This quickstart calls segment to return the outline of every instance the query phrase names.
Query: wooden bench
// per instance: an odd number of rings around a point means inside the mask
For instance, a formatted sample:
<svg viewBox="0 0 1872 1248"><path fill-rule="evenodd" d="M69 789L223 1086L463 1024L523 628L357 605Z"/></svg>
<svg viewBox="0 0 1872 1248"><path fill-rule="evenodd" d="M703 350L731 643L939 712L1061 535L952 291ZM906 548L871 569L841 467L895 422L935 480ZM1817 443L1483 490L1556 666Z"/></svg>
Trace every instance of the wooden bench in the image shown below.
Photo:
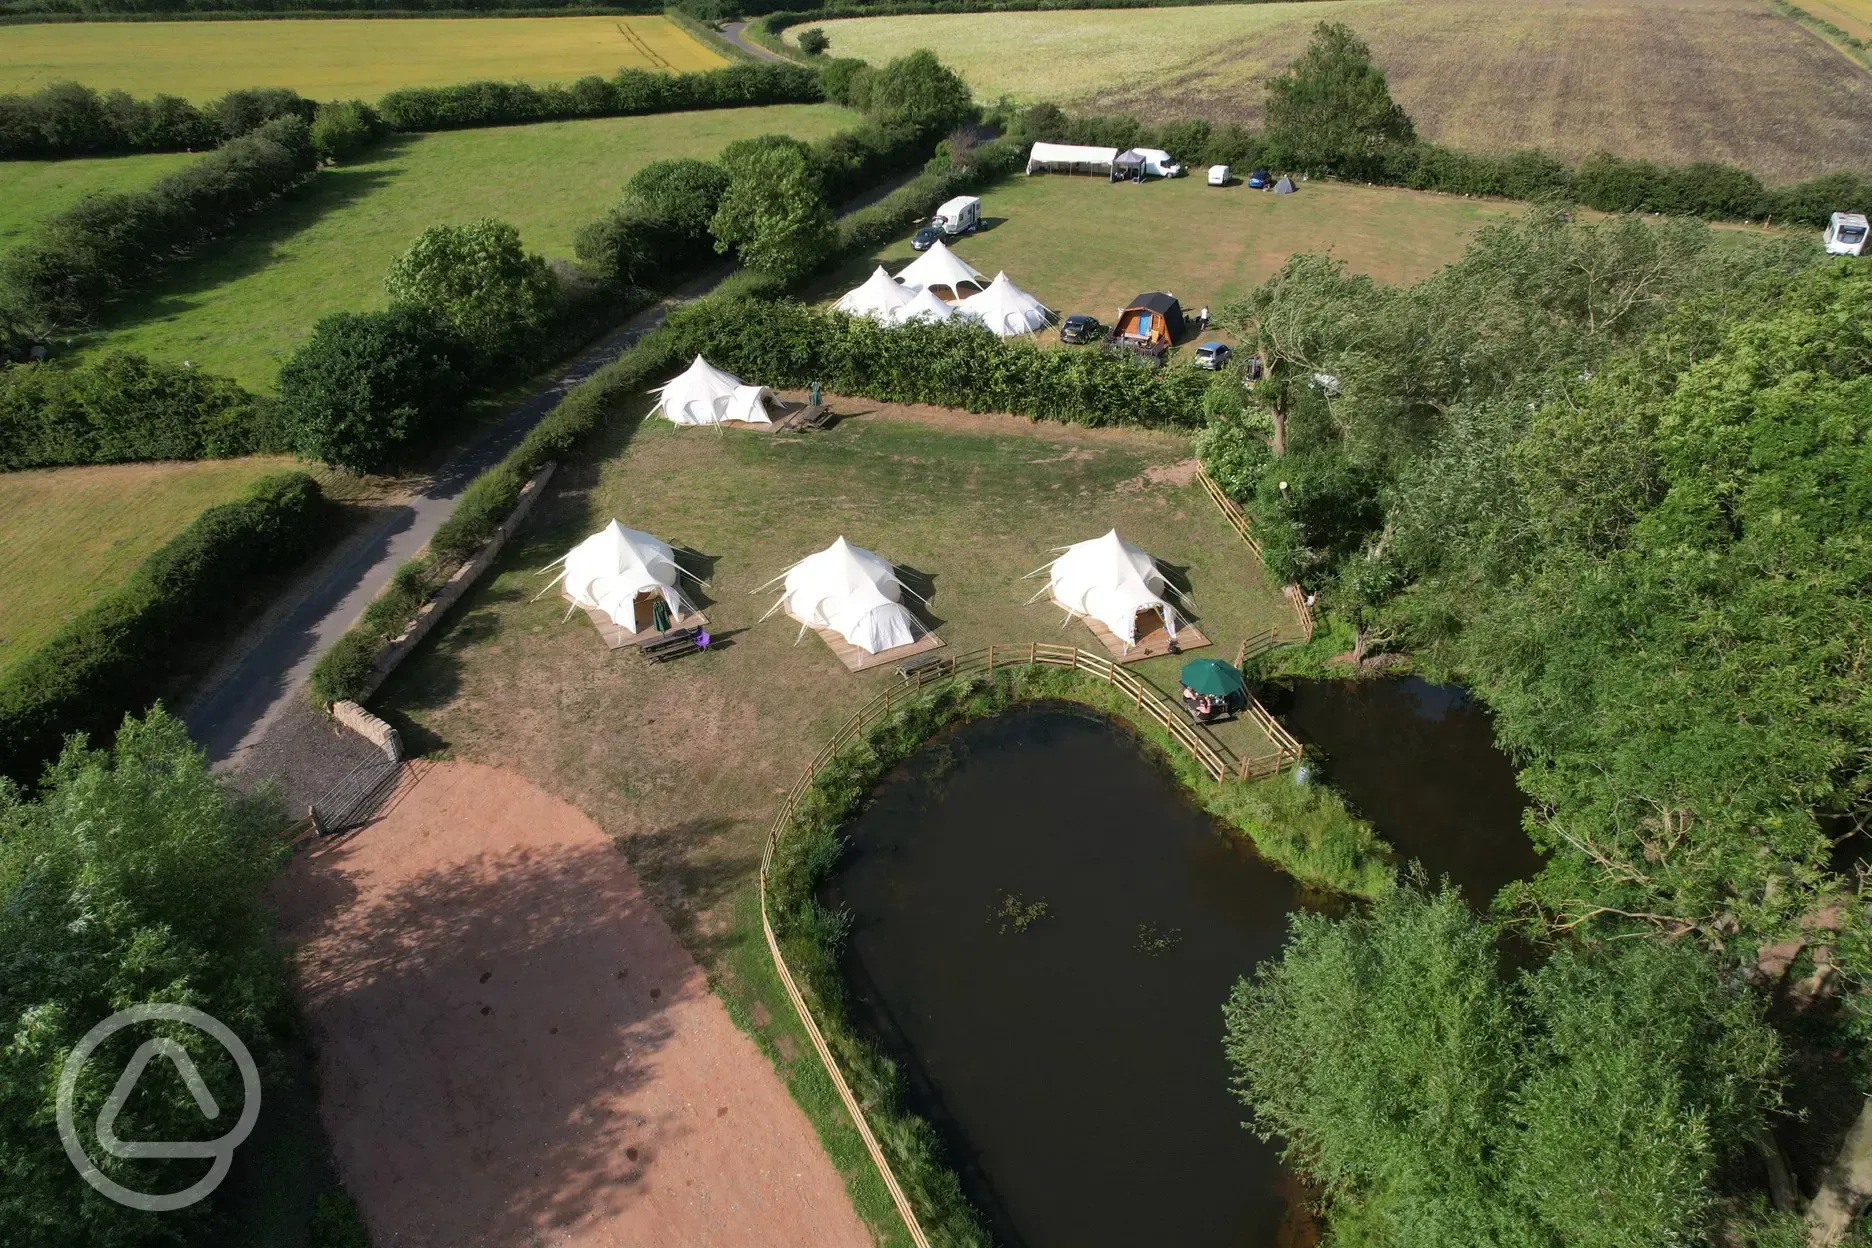
<svg viewBox="0 0 1872 1248"><path fill-rule="evenodd" d="M953 659L940 653L932 652L910 658L897 666L898 673L904 681L909 682L921 676L934 676L945 675L953 670Z"/></svg>
<svg viewBox="0 0 1872 1248"><path fill-rule="evenodd" d="M640 647L641 652L655 662L662 662L677 658L700 649L697 639L697 629L677 629L654 641L644 643Z"/></svg>

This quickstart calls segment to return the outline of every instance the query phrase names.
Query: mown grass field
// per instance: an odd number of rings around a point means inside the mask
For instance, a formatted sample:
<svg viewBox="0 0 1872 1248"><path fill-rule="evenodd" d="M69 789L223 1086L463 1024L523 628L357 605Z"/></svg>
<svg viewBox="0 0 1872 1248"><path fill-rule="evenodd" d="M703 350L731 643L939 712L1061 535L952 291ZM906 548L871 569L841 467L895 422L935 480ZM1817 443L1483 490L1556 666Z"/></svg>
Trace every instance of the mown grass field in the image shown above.
<svg viewBox="0 0 1872 1248"><path fill-rule="evenodd" d="M101 466L0 473L0 582L0 669L31 652L73 615L121 583L136 566L209 507L239 497L257 477L294 467L292 460L273 456L234 460Z"/></svg>
<svg viewBox="0 0 1872 1248"><path fill-rule="evenodd" d="M1831 22L1843 29L1849 34L1862 39L1872 39L1872 0L1800 0L1798 6L1815 16Z"/></svg>
<svg viewBox="0 0 1872 1248"><path fill-rule="evenodd" d="M662 16L496 19L277 20L242 22L115 22L9 26L0 42L0 92L33 90L55 81L74 80L98 89L122 89L138 96L162 92L202 102L239 87L286 86L314 98L373 98L396 87L452 84L479 79L565 82L590 74L608 76L623 68L679 71L718 68L725 59Z"/></svg>
<svg viewBox="0 0 1872 1248"><path fill-rule="evenodd" d="M1320 0L1316 2L1166 9L997 13L866 18L826 23L833 53L879 61L921 46L935 49L985 98L1046 99L1080 109L1129 111L1157 119L1197 116L1259 124L1265 79L1298 55L1319 20L1344 21L1369 42L1397 97L1429 140L1478 151L1542 147L1576 159L1601 150L1671 162L1725 160L1750 168L1769 181L1795 180L1839 168L1872 168L1872 77L1817 36L1755 0ZM1857 9L1867 0L1827 0Z"/></svg>
<svg viewBox="0 0 1872 1248"><path fill-rule="evenodd" d="M4 250L45 218L71 206L88 192L109 193L138 190L186 165L194 157L183 152L55 161L0 161L0 250Z"/></svg>
<svg viewBox="0 0 1872 1248"><path fill-rule="evenodd" d="M809 140L854 125L856 115L832 106L812 105L592 120L406 136L391 139L361 163L322 171L311 186L180 265L166 283L111 310L91 345L137 350L158 358L190 361L258 388L270 388L278 365L325 314L382 306L382 280L393 260L428 226L492 215L516 224L528 249L569 259L576 230L614 204L631 173L655 159L711 155L733 140L778 132Z"/></svg>
<svg viewBox="0 0 1872 1248"><path fill-rule="evenodd" d="M955 244L954 251L990 278L1000 269L1059 314L1088 313L1109 324L1115 312L1143 290L1168 290L1176 295L1190 318L1206 303L1214 312L1270 275L1295 252L1330 250L1354 269L1389 283L1413 282L1460 256L1470 233L1489 221L1515 217L1525 210L1518 204L1331 183L1302 183L1294 196L1279 196L1238 186L1209 188L1199 176L1141 184L1056 175L1016 176L982 195L986 229ZM894 272L914 256L907 237L867 259L846 267L811 292L830 300L861 281L878 261Z"/></svg>

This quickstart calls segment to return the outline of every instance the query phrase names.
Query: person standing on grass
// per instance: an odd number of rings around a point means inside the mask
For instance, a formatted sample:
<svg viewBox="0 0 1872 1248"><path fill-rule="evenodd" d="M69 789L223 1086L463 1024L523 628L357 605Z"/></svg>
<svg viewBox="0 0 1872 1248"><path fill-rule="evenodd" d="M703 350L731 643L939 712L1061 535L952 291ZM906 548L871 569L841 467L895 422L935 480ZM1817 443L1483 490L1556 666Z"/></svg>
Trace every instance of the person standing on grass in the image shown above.
<svg viewBox="0 0 1872 1248"><path fill-rule="evenodd" d="M1210 311L1209 306L1205 305L1201 307L1198 315L1199 329L1199 333L1205 333L1210 319Z"/></svg>

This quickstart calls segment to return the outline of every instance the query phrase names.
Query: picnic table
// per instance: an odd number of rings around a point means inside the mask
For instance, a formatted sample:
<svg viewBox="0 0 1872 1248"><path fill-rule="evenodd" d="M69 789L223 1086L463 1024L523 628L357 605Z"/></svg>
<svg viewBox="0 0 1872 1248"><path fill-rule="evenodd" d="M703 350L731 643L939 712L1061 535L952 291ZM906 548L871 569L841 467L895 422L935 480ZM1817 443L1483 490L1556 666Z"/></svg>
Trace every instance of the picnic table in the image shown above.
<svg viewBox="0 0 1872 1248"><path fill-rule="evenodd" d="M700 635L702 630L694 628L685 628L672 631L656 640L640 645L641 652L653 661L660 662L671 660L704 648L704 643Z"/></svg>
<svg viewBox="0 0 1872 1248"><path fill-rule="evenodd" d="M932 676L945 675L953 670L953 658L937 652L930 652L906 660L897 666L898 673L903 680L908 682L923 676Z"/></svg>

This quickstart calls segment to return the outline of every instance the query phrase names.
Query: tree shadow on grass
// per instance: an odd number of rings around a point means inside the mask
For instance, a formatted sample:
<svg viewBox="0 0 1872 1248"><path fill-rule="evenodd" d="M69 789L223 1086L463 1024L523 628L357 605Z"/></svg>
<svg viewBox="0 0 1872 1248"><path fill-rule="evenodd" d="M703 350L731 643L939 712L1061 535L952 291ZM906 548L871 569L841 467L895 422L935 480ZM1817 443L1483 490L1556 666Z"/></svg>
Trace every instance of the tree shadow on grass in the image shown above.
<svg viewBox="0 0 1872 1248"><path fill-rule="evenodd" d="M145 290L131 295L111 305L100 320L98 333L125 328L142 322L175 317L201 306L220 288L276 263L278 248L326 216L364 198L393 181L402 171L400 167L379 167L383 158L393 156L414 140L395 135L373 152L372 167L334 168L320 171L307 185L290 192L219 237L207 241L168 265L162 278Z"/></svg>
<svg viewBox="0 0 1872 1248"><path fill-rule="evenodd" d="M299 990L323 1053L324 1113L348 1187L359 1198L377 1243L420 1231L440 1242L524 1243L584 1222L622 1215L640 1200L660 1158L692 1132L679 1105L641 1095L674 1031L669 1008L707 993L706 984L610 845L518 845L411 872L395 859L405 851L365 843L392 831L380 823L317 846L292 866L278 897L286 934L299 946Z"/></svg>

